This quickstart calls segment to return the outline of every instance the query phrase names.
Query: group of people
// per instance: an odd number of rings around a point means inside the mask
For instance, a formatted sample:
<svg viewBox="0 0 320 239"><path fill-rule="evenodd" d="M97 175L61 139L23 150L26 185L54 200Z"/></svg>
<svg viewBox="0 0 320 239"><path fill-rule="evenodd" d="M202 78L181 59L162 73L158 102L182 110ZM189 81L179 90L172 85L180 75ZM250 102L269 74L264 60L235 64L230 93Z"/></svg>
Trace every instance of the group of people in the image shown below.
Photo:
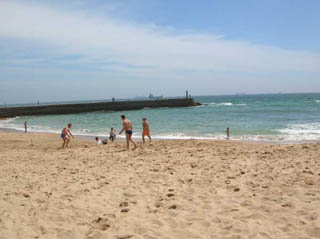
<svg viewBox="0 0 320 239"><path fill-rule="evenodd" d="M132 124L129 119L127 119L125 115L121 115L122 124L123 126L119 134L120 135L125 131L126 138L127 150L129 150L130 146L130 141L134 146L133 150L134 148L135 150L137 146L136 144L133 140L132 138L133 130ZM68 123L68 125L64 128L63 129L61 133L61 137L63 141L62 148L67 147L70 141L71 137L74 138L70 130L72 127L72 123ZM148 136L150 143L151 141L150 128L148 123L146 117L143 117L142 120L143 131L142 132L142 140L144 144L145 142L145 136ZM113 142L116 138L116 134L114 128L110 128L110 134L109 139ZM106 139L104 140L99 139L99 137L94 138L96 139L97 144L107 144L108 142ZM230 138L230 130L231 129L227 128L226 132L227 138L225 139L229 140ZM27 133L28 123L26 120L24 124L25 129L25 133Z"/></svg>
<svg viewBox="0 0 320 239"><path fill-rule="evenodd" d="M127 149L128 151L130 147L130 143L132 143L134 147L133 150L137 147L136 143L133 141L132 136L133 132L133 128L132 124L129 119L127 119L125 115L121 115L122 125L123 125L121 130L119 133L120 136L125 131ZM72 127L72 123L68 123L68 125L64 128L63 129L61 133L61 137L63 141L62 148L67 147L70 141L71 137L74 138L74 137L70 131ZM148 138L151 143L150 127L145 116L142 120L143 131L142 132L142 138L143 144L145 141L145 136L149 137ZM110 130L110 135L109 140L114 141L116 137L116 135L115 131L112 127ZM98 144L107 144L107 140L100 140L98 136L94 139L96 140Z"/></svg>

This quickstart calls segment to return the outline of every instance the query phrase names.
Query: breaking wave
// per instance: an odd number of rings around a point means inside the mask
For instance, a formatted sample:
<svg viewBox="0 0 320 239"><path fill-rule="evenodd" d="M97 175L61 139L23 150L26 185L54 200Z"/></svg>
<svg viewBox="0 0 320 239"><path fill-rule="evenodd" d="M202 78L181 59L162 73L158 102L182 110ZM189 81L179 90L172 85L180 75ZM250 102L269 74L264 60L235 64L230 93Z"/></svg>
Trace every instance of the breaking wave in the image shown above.
<svg viewBox="0 0 320 239"><path fill-rule="evenodd" d="M310 123L306 124L291 124L286 127L286 128L278 130L286 139L291 140L319 140L320 138L320 123Z"/></svg>
<svg viewBox="0 0 320 239"><path fill-rule="evenodd" d="M235 104L234 104L230 102L223 102L221 103L204 103L204 105L211 106L234 106L232 107L237 106L245 106L247 105L243 103Z"/></svg>

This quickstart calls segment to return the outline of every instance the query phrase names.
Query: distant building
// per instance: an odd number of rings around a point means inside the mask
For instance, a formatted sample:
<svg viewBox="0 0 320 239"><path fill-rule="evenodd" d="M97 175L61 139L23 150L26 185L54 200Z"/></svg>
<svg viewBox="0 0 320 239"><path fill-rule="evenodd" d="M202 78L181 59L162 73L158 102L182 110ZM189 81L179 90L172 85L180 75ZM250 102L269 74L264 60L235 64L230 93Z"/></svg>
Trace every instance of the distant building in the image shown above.
<svg viewBox="0 0 320 239"><path fill-rule="evenodd" d="M162 96L154 96L151 92L148 97L148 99L161 99L164 97Z"/></svg>

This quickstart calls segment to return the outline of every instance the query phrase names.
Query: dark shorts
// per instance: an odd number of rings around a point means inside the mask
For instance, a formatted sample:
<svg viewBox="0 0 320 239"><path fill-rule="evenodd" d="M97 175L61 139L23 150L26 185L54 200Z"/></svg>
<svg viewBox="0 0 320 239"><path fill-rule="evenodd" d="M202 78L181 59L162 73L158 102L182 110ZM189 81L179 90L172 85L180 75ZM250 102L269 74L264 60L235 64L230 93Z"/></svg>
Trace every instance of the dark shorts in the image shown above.
<svg viewBox="0 0 320 239"><path fill-rule="evenodd" d="M132 133L132 130L128 130L127 129L126 134L131 135L132 135L133 131Z"/></svg>
<svg viewBox="0 0 320 239"><path fill-rule="evenodd" d="M67 136L62 133L61 136L62 140L63 139Z"/></svg>

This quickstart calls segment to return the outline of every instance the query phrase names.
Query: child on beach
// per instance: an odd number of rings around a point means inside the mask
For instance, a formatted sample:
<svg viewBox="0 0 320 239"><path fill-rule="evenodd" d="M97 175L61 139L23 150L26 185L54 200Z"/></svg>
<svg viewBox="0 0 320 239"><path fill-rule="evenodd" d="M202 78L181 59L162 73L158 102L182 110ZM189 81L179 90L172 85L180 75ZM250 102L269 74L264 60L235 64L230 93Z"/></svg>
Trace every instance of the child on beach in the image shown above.
<svg viewBox="0 0 320 239"><path fill-rule="evenodd" d="M147 136L148 137L150 142L151 142L151 138L150 134L149 123L148 124L147 120L146 117L142 118L142 123L143 127L142 138L144 144L145 142L145 138L143 137Z"/></svg>
<svg viewBox="0 0 320 239"><path fill-rule="evenodd" d="M113 143L114 139L115 141L116 135L114 128L111 128L109 134L110 134L109 138Z"/></svg>
<svg viewBox="0 0 320 239"><path fill-rule="evenodd" d="M95 139L98 145L103 145L101 144L106 145L108 143L107 140L108 139L102 140L98 137L95 137Z"/></svg>
<svg viewBox="0 0 320 239"><path fill-rule="evenodd" d="M72 124L71 123L67 123L69 124L64 128L63 129L61 135L62 140L63 138L63 143L62 148L67 147L68 147L68 145L70 141L71 136L73 139L74 137L71 132L70 129L72 128Z"/></svg>
<svg viewBox="0 0 320 239"><path fill-rule="evenodd" d="M134 145L134 149L132 150L135 150L137 146L136 145L136 144L132 139L133 130L132 132L132 126L131 122L127 119L126 119L125 115L121 115L121 118L123 123L123 127L121 131L119 132L120 136L122 132L125 131L126 135L127 150L129 150L129 142L132 142Z"/></svg>

